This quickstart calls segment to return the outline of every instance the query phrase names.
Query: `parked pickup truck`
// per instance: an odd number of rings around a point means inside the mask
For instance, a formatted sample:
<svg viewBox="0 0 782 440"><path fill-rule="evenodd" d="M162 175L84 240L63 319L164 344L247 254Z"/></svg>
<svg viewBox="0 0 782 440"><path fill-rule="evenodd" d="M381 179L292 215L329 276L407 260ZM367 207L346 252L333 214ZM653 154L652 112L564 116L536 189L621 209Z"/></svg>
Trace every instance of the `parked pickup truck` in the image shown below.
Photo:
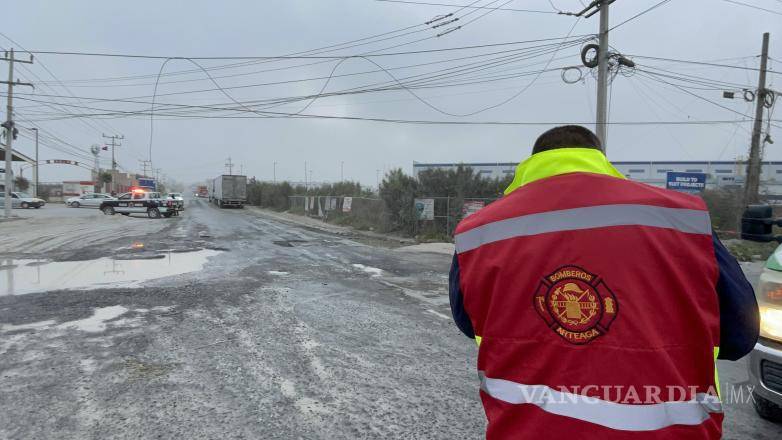
<svg viewBox="0 0 782 440"><path fill-rule="evenodd" d="M128 215L136 213L146 213L149 218L171 217L173 215L178 215L179 209L176 200L164 197L159 192L151 192L140 190L135 190L131 192L122 194L115 200L107 200L100 205L100 210L107 215L113 215L117 213L124 215Z"/></svg>

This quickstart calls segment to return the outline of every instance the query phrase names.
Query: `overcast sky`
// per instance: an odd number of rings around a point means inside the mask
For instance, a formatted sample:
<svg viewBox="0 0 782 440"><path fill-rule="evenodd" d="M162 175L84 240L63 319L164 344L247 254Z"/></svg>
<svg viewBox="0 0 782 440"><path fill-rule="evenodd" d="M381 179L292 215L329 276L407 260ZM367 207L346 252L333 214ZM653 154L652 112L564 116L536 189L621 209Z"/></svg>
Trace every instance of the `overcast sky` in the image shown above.
<svg viewBox="0 0 782 440"><path fill-rule="evenodd" d="M46 51L100 52L187 57L254 56L285 55L415 26L459 8L380 2L371 0L137 1L132 2L27 0L7 6L2 32L17 44L0 36L0 46ZM305 160L314 181L337 181L344 161L344 177L375 186L377 173L398 166L410 172L413 162L516 162L526 157L536 136L549 126L419 125L326 119L257 118L229 119L190 119L155 117L151 161L166 175L189 183L222 174L228 156L247 175L271 180L275 161L278 180L304 181ZM17 87L16 116L21 125L37 124L48 139L40 154L41 159L73 159L63 151L53 150L53 135L87 153L91 144L102 143L101 133L125 135L116 157L123 170L139 171L140 161L149 157L150 119L145 115L108 119L57 119L68 113L96 113L100 111L62 106L50 102L135 112L147 109L163 59L133 59L39 54L35 65L18 67L17 77L37 84L35 91ZM558 71L469 85L415 90L426 102L448 114L470 113L500 103L534 83L510 102L472 116L456 117L437 112L404 90L326 97L313 101L306 114L415 120L533 122L593 122L596 80L586 68L583 82L564 84ZM782 16L717 0L674 0L610 32L611 45L624 54L705 61L758 68L762 31L771 32L771 68L782 72ZM256 84L326 76L378 70L372 63L356 57L337 65L338 60L284 60L209 71L230 97L218 91L164 95L216 87L202 72L160 78L157 102L190 105L235 105L230 102L317 94L324 86L324 80L260 86ZM411 51L565 37L576 19L551 13L464 9L458 12L463 27L444 36L404 45L441 32L449 26L432 30L424 26L389 35L389 39L324 55L360 54L402 44L386 52ZM732 160L748 150L751 123L710 125L614 125L608 129L608 157L613 160ZM640 73L616 76L611 93L610 121L691 121L743 119L739 115ZM518 45L449 52L433 52L372 58L385 69L483 54L483 58L392 71L395 76L405 77L486 59L486 53L525 47ZM635 58L640 69L654 68L757 88L757 72ZM579 45L475 74L499 75L580 64ZM720 90L689 83L689 91L742 114L753 115L755 107L741 99L724 99ZM386 73L377 73L334 78L325 88L326 93L390 80ZM658 0L617 0L611 7L612 26L654 5ZM41 166L41 181L88 179L89 172L72 166ZM548 0L514 0L503 7L554 12ZM596 34L598 15L578 21L571 35ZM782 129L771 128L777 143L767 147L766 159L782 160ZM187 60L168 61L163 73L195 69ZM563 10L579 10L580 0L555 0L552 5ZM271 111L295 113L310 100L273 107ZM779 0L745 0L756 6L782 11ZM32 155L33 141L21 137L15 146ZM202 60L204 68L241 62L236 60ZM482 0L475 5L501 6L507 0ZM140 104L88 100L130 98ZM436 3L469 4L474 0L431 0ZM782 75L770 74L771 88L782 83ZM108 81L101 79L141 75L150 77ZM69 92L55 82L45 67L68 87ZM77 95L80 100L46 96ZM111 162L105 152L101 157L105 167Z"/></svg>

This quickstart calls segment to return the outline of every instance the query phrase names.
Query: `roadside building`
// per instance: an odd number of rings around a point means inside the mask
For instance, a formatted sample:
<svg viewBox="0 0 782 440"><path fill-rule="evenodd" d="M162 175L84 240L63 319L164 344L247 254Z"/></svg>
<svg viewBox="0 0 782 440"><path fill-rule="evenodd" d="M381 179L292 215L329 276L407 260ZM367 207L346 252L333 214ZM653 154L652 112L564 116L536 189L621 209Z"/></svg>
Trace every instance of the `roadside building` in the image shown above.
<svg viewBox="0 0 782 440"><path fill-rule="evenodd" d="M70 197L79 196L84 194L91 193L95 192L96 182L92 181L64 181L62 184L62 196L66 198Z"/></svg>
<svg viewBox="0 0 782 440"><path fill-rule="evenodd" d="M706 173L707 188L736 186L744 184L746 169L746 161L617 161L612 164L628 178L645 183L662 187L666 187L666 177L668 172L693 173ZM456 169L459 165L469 167L483 177L488 178L502 178L514 174L517 163L509 162L485 163L425 163L413 162L413 174L416 179L421 171L432 169ZM768 194L782 195L782 162L774 161L763 161L761 168L761 191Z"/></svg>

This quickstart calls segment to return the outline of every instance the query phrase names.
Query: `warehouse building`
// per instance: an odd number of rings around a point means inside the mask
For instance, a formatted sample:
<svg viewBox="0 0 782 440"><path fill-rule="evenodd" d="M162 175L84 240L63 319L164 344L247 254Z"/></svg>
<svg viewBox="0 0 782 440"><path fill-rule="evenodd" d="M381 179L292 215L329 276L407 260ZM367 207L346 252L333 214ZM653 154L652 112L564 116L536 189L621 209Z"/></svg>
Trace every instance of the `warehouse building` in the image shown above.
<svg viewBox="0 0 782 440"><path fill-rule="evenodd" d="M746 168L746 162L732 161L618 161L612 163L617 169L630 179L657 186L665 187L667 173L672 172L703 173L707 175L707 187L712 188L720 186L743 185ZM431 169L456 169L459 165L471 168L485 178L502 178L514 174L517 163L509 162L499 163L423 163L413 162L413 175L417 178L420 172ZM782 162L774 161L763 161L761 171L761 191L769 194L782 195Z"/></svg>

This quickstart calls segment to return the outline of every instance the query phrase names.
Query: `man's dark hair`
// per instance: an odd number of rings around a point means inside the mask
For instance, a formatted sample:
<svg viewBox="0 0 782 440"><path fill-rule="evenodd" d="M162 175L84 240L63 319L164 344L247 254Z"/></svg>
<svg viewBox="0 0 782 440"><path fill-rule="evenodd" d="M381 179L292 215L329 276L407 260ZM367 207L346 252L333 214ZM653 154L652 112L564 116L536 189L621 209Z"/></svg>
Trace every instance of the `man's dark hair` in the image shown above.
<svg viewBox="0 0 782 440"><path fill-rule="evenodd" d="M564 148L588 148L602 151L602 145L600 139L591 131L584 127L576 125L566 125L553 128L540 135L533 146L532 154L555 149Z"/></svg>

